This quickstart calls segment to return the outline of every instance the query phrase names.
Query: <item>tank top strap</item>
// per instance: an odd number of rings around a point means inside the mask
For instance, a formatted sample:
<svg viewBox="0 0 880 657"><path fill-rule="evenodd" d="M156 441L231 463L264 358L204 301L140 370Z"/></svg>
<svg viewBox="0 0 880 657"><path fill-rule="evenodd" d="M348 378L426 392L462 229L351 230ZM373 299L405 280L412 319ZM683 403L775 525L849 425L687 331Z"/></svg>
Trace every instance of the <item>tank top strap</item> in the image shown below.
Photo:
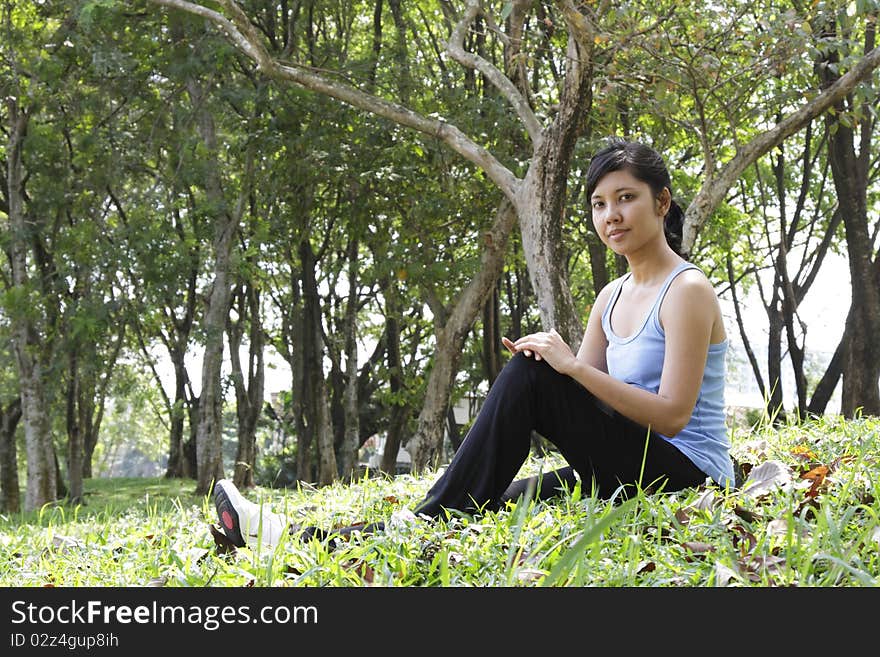
<svg viewBox="0 0 880 657"><path fill-rule="evenodd" d="M691 269L701 271L699 267L689 262L682 262L671 271L664 282L655 300L650 314L659 329L659 309L666 294L674 279L682 272Z"/></svg>
<svg viewBox="0 0 880 657"><path fill-rule="evenodd" d="M603 311L602 318L602 325L607 335L612 333L610 326L610 317L612 310L616 303L621 293L623 285L631 276L631 272L627 272L624 276L620 277Z"/></svg>

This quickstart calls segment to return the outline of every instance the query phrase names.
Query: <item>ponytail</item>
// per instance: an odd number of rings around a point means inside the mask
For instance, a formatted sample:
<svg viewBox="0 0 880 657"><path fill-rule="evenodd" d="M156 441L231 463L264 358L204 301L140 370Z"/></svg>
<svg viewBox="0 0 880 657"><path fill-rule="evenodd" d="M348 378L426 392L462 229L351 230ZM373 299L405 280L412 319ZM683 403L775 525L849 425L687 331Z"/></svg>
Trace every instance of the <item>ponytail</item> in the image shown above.
<svg viewBox="0 0 880 657"><path fill-rule="evenodd" d="M664 219L664 231L667 242L676 254L687 260L687 256L682 251L684 213L675 200L670 200L670 207Z"/></svg>

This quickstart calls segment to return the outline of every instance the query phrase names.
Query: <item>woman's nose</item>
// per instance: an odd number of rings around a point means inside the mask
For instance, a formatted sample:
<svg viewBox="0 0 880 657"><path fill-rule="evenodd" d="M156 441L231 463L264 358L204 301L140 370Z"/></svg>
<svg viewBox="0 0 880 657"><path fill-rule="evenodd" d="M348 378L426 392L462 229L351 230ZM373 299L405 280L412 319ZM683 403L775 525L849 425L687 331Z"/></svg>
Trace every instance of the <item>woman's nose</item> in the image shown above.
<svg viewBox="0 0 880 657"><path fill-rule="evenodd" d="M621 217L620 213L619 208L616 204L609 204L607 207L606 214L605 218L607 223L616 223L620 221Z"/></svg>

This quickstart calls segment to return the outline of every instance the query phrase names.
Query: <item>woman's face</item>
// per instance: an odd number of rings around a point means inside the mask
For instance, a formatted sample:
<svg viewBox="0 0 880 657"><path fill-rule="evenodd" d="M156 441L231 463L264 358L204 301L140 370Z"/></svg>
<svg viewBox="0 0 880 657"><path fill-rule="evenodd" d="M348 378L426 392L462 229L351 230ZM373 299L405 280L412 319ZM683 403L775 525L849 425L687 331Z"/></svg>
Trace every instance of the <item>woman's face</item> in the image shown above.
<svg viewBox="0 0 880 657"><path fill-rule="evenodd" d="M652 248L666 243L663 227L665 216L668 210L671 196L665 187L659 199L655 197L649 185L637 179L628 170L617 170L607 174L600 179L590 198L594 227L604 244L618 254L626 256L645 248Z"/></svg>

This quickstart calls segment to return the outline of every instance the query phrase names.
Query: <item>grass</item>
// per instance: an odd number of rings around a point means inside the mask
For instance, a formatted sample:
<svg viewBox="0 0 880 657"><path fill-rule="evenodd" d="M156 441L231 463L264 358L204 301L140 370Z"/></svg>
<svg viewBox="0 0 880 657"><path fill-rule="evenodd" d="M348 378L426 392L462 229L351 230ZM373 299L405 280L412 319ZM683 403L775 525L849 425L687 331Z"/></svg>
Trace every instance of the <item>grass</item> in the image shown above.
<svg viewBox="0 0 880 657"><path fill-rule="evenodd" d="M0 516L0 585L9 587L90 586L242 587L246 586L521 587L558 586L637 587L874 587L880 580L880 419L864 418L848 421L831 416L804 424L733 432L733 453L749 481L745 487L729 491L710 485L675 493L640 493L625 500L602 501L579 487L552 501L512 503L502 510L475 516L456 514L431 523L409 518L405 511L421 499L436 476L367 477L352 483L285 491L259 488L246 493L300 524L327 527L392 518L385 532L341 543L334 551L319 542L302 543L287 537L273 551L225 550L213 539L209 526L217 520L208 499L193 495L194 482L153 479L93 479L86 482L86 505L46 507L38 513ZM557 467L561 462L550 456L530 459L523 467L522 476Z"/></svg>

